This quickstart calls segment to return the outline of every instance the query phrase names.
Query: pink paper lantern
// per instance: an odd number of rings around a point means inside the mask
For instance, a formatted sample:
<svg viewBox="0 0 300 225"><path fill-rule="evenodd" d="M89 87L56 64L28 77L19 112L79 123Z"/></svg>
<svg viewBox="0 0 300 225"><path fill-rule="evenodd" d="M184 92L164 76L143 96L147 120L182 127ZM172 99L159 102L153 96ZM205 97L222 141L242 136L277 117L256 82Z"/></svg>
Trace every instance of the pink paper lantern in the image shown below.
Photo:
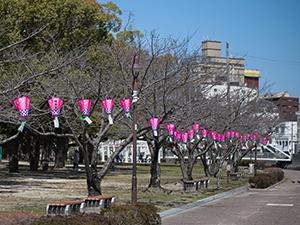
<svg viewBox="0 0 300 225"><path fill-rule="evenodd" d="M48 102L50 109L51 113L54 118L54 126L55 128L59 128L59 122L58 117L60 116L61 110L61 109L63 102L62 98L59 98L53 97L49 99L48 98Z"/></svg>
<svg viewBox="0 0 300 225"><path fill-rule="evenodd" d="M81 119L85 121L89 124L93 123L92 122L90 118L89 118L91 106L92 106L92 100L90 99L79 99L78 102L79 107L81 111L82 115Z"/></svg>
<svg viewBox="0 0 300 225"><path fill-rule="evenodd" d="M249 134L244 135L246 136L246 140L250 140L251 139L251 135Z"/></svg>
<svg viewBox="0 0 300 225"><path fill-rule="evenodd" d="M113 124L112 112L113 110L114 104L114 100L112 99L105 99L103 100L102 101L102 105L104 109L104 110L108 115L109 124Z"/></svg>
<svg viewBox="0 0 300 225"><path fill-rule="evenodd" d="M19 97L15 99L14 99L13 103L16 109L19 113L19 114L22 119L26 119L27 118L29 114L30 104L30 98L27 96L21 96L23 97Z"/></svg>
<svg viewBox="0 0 300 225"><path fill-rule="evenodd" d="M83 116L89 116L91 107L92 105L92 100L90 99L79 99L78 102L78 104L80 108L81 112Z"/></svg>
<svg viewBox="0 0 300 225"><path fill-rule="evenodd" d="M230 131L230 137L233 138L235 137L235 131Z"/></svg>
<svg viewBox="0 0 300 225"><path fill-rule="evenodd" d="M130 114L132 106L132 99L128 98L129 99L121 99L120 102L122 108L128 118L131 116Z"/></svg>
<svg viewBox="0 0 300 225"><path fill-rule="evenodd" d="M225 137L228 138L232 137L231 136L231 131L226 131L225 133Z"/></svg>
<svg viewBox="0 0 300 225"><path fill-rule="evenodd" d="M207 138L208 136L208 130L206 129L202 129L201 131L201 135L203 138Z"/></svg>
<svg viewBox="0 0 300 225"><path fill-rule="evenodd" d="M219 141L221 142L225 142L225 135L219 135Z"/></svg>
<svg viewBox="0 0 300 225"><path fill-rule="evenodd" d="M199 133L201 127L199 123L195 123L192 125L192 129L197 133Z"/></svg>
<svg viewBox="0 0 300 225"><path fill-rule="evenodd" d="M50 109L51 113L53 117L57 117L60 116L62 106L63 102L62 98L59 98L53 97L49 99L48 98L48 102Z"/></svg>
<svg viewBox="0 0 300 225"><path fill-rule="evenodd" d="M181 134L181 138L184 144L187 144L188 140L188 134L189 133L185 132Z"/></svg>
<svg viewBox="0 0 300 225"><path fill-rule="evenodd" d="M21 96L23 97L19 97L15 99L14 99L13 103L20 116L22 120L21 119L21 124L18 129L19 132L22 132L25 126L26 122L26 120L29 114L30 104L30 98L27 96Z"/></svg>
<svg viewBox="0 0 300 225"><path fill-rule="evenodd" d="M240 137L240 133L239 132L235 132L235 137L238 138Z"/></svg>
<svg viewBox="0 0 300 225"><path fill-rule="evenodd" d="M181 138L181 133L180 132L176 130L175 132L174 130L174 137L177 142L179 142Z"/></svg>
<svg viewBox="0 0 300 225"><path fill-rule="evenodd" d="M241 142L245 141L245 136L240 136L240 138L239 138Z"/></svg>
<svg viewBox="0 0 300 225"><path fill-rule="evenodd" d="M113 109L114 105L114 100L112 99L105 99L103 100L102 101L102 105L104 109L104 111L108 114L112 114Z"/></svg>
<svg viewBox="0 0 300 225"><path fill-rule="evenodd" d="M188 130L187 134L188 132L188 138L191 142L192 141L194 140L195 130L194 129L189 129L191 130Z"/></svg>
<svg viewBox="0 0 300 225"><path fill-rule="evenodd" d="M211 132L209 133L211 134L209 134L211 138L215 141L217 140L217 132L213 132L215 131Z"/></svg>
<svg viewBox="0 0 300 225"><path fill-rule="evenodd" d="M175 127L176 127L175 124L169 123L167 123L166 126L167 131L169 135L169 136L173 136L174 135Z"/></svg>
<svg viewBox="0 0 300 225"><path fill-rule="evenodd" d="M268 138L263 138L262 140L262 144L265 145L269 144L268 143Z"/></svg>
<svg viewBox="0 0 300 225"><path fill-rule="evenodd" d="M150 124L154 134L154 136L158 136L158 134L157 130L160 122L160 118L152 117L150 119Z"/></svg>

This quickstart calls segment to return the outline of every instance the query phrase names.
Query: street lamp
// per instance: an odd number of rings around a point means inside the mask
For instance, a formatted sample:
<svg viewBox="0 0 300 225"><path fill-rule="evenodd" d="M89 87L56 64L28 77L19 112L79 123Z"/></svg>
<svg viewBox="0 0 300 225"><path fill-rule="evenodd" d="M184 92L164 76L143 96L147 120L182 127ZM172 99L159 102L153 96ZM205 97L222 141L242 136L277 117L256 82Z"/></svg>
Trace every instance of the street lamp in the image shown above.
<svg viewBox="0 0 300 225"><path fill-rule="evenodd" d="M132 183L131 198L131 202L133 206L136 206L137 202L137 175L136 177L137 169L137 160L136 162L137 154L137 117L138 103L137 105L138 99L138 79L139 73L141 68L139 62L139 56L135 55L133 59L132 69L133 81L132 87L133 91L132 99L132 103L134 103L132 109L133 116L132 127L132 131L133 135L132 136L133 149L132 156L133 154L132 169Z"/></svg>

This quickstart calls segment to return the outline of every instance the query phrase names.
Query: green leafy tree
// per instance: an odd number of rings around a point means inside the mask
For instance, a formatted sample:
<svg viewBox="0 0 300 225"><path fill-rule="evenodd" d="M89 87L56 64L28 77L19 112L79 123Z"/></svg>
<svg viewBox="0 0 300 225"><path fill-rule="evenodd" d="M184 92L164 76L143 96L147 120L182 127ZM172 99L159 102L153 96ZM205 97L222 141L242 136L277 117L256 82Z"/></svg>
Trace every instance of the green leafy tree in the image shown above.
<svg viewBox="0 0 300 225"><path fill-rule="evenodd" d="M115 32L119 31L121 25L121 21L119 17L121 11L114 3L110 2L101 4L93 0L0 0L0 9L1 25L3 28L0 41L0 48L11 43L27 37L38 29L45 27L43 31L39 33L26 42L26 47L36 51L47 50L53 45L58 49L69 50L84 44L90 44L104 40L108 41L112 39L111 32Z"/></svg>

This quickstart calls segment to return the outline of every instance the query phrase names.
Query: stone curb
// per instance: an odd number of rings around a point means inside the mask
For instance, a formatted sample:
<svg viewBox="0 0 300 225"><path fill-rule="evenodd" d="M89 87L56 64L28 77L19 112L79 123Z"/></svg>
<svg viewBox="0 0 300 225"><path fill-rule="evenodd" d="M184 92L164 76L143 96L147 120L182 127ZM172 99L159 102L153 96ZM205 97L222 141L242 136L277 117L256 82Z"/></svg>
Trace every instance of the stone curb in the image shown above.
<svg viewBox="0 0 300 225"><path fill-rule="evenodd" d="M221 193L202 199L192 203L187 204L177 208L173 208L159 213L159 214L162 219L168 217L178 215L178 214L186 212L194 208L204 206L210 203L226 198L230 197L237 194L242 193L248 190L248 185L246 185L241 187L233 189L232 190Z"/></svg>
<svg viewBox="0 0 300 225"><path fill-rule="evenodd" d="M249 188L249 191L263 191L272 189L273 187L277 187L276 186L281 184L288 180L288 178L286 177L284 178L280 181L268 187L263 189L264 188Z"/></svg>

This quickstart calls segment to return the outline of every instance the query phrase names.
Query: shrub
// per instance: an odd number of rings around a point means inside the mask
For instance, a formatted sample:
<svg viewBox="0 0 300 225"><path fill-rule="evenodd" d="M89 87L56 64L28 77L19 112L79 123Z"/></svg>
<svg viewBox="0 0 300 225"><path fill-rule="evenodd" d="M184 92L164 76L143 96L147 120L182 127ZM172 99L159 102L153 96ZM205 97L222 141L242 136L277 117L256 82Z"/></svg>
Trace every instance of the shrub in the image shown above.
<svg viewBox="0 0 300 225"><path fill-rule="evenodd" d="M257 174L256 176L249 178L249 182L251 187L254 188L266 188L280 181L284 178L284 172L279 168L267 168L261 174Z"/></svg>
<svg viewBox="0 0 300 225"><path fill-rule="evenodd" d="M44 216L39 219L31 224L34 225L104 225L108 224L106 220L99 214L74 214L76 215L64 216Z"/></svg>
<svg viewBox="0 0 300 225"><path fill-rule="evenodd" d="M239 166L247 166L248 168L249 164L250 163L252 162L249 160L242 160L239 162Z"/></svg>
<svg viewBox="0 0 300 225"><path fill-rule="evenodd" d="M161 223L161 219L159 215L157 213L157 209L155 206L147 204L143 204L139 203L136 208L130 205L113 205L102 211L101 210L101 215L107 219L109 225L143 225L160 225Z"/></svg>
<svg viewBox="0 0 300 225"><path fill-rule="evenodd" d="M69 216L44 216L32 223L32 225L161 225L161 221L160 217L157 213L157 209L153 205L145 204L138 204L138 206L134 207L130 205L113 205L106 208L101 211L100 214L77 214Z"/></svg>
<svg viewBox="0 0 300 225"><path fill-rule="evenodd" d="M0 212L0 224L11 225L28 225L32 223L38 216L32 213L20 212L9 212L4 211Z"/></svg>
<svg viewBox="0 0 300 225"><path fill-rule="evenodd" d="M239 162L239 166L244 166L248 167L250 163L254 163L253 161L247 160L242 160ZM266 167L266 163L262 161L257 161L256 166L257 164L257 169L264 169Z"/></svg>
<svg viewBox="0 0 300 225"><path fill-rule="evenodd" d="M250 186L253 188L266 188L270 186L274 183L274 181L270 175L269 174L261 173L263 174L259 174L253 177L250 177L249 180Z"/></svg>
<svg viewBox="0 0 300 225"><path fill-rule="evenodd" d="M281 181L284 177L284 172L279 168L274 167L270 167L270 168L263 169L265 170L263 172L271 175L276 181L277 182Z"/></svg>

